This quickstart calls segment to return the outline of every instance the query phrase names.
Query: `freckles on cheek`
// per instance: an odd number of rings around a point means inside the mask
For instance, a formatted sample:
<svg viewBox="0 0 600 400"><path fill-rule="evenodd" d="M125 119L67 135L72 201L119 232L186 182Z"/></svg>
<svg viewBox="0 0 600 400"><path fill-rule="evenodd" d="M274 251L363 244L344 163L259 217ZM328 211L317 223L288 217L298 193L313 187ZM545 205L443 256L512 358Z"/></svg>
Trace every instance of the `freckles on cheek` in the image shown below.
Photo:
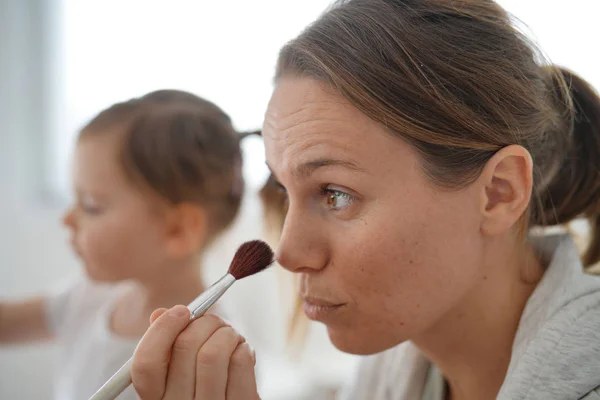
<svg viewBox="0 0 600 400"><path fill-rule="evenodd" d="M352 266L353 284L359 287L359 293L372 293L373 296L392 295L402 280L415 280L410 276L415 274L422 262L423 242L422 238L426 230L428 219L422 214L424 206L417 212L421 215L406 211L413 209L408 205L401 205L396 202L383 201L371 206L368 213L361 218L353 222L352 226L341 237L345 238L345 253L343 257Z"/></svg>
<svg viewBox="0 0 600 400"><path fill-rule="evenodd" d="M416 229L411 232L407 231L385 232L373 232L368 239L363 240L362 245L356 247L352 256L358 264L356 268L357 277L355 282L361 286L362 291L370 293L382 299L387 298L398 297L398 291L410 284L419 282L426 273L424 266L425 260L423 254L425 245L420 235L420 229Z"/></svg>
<svg viewBox="0 0 600 400"><path fill-rule="evenodd" d="M352 268L348 273L352 275L346 277L352 280L353 284L357 286L357 293L370 293L377 292L383 289L381 286L386 279L391 278L391 272L393 272L394 254L390 246L386 244L384 235L375 234L360 241L355 241L353 246L349 247L344 257Z"/></svg>

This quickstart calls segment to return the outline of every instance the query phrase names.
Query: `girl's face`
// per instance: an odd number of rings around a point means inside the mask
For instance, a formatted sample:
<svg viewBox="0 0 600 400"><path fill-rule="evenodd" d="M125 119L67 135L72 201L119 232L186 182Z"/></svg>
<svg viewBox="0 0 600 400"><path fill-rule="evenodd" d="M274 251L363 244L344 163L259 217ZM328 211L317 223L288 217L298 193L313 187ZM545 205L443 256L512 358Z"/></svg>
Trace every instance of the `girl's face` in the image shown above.
<svg viewBox="0 0 600 400"><path fill-rule="evenodd" d="M165 218L159 211L158 203L153 203L154 197L131 184L126 178L118 159L120 135L107 133L81 138L75 150L73 182L76 194L76 202L64 217L65 225L71 230L73 247L84 263L87 272L92 279L103 281L117 281L127 279L142 279L150 277L155 274L168 257L165 248Z"/></svg>
<svg viewBox="0 0 600 400"><path fill-rule="evenodd" d="M483 238L481 232L481 196L474 186L454 191L443 190L434 186L423 174L418 156L411 147L360 112L342 97L315 80L307 78L283 78L278 81L266 114L264 136L268 164L272 172L287 193L289 206L277 254L278 262L287 269L300 274L300 291L307 316L326 325L332 342L343 351L360 354L376 353L429 330L462 301L484 276L483 265Z"/></svg>

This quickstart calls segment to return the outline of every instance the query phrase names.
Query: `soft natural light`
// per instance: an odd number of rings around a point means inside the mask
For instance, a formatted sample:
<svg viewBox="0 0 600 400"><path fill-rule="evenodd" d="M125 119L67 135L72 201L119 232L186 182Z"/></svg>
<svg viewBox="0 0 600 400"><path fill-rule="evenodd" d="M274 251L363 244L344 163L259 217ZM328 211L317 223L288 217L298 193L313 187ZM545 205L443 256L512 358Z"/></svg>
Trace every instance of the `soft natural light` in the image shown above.
<svg viewBox="0 0 600 400"><path fill-rule="evenodd" d="M329 0L286 1L282 0L226 1L176 0L167 2L142 0L58 0L59 7L54 54L52 97L50 107L52 145L50 152L49 178L52 186L62 194L69 193L69 160L74 137L79 127L100 110L113 103L161 88L176 88L191 91L216 103L232 116L238 130L261 128L263 115L271 92L275 60L280 46L296 35L328 6ZM598 4L585 0L571 0L567 8L564 1L532 0L499 0L501 4L527 24L552 60L575 70L598 88L600 84L600 54L588 48L590 27L596 24ZM245 176L250 186L258 186L267 175L262 147L258 139L254 138L245 143Z"/></svg>
<svg viewBox="0 0 600 400"><path fill-rule="evenodd" d="M238 130L260 128L271 90L276 57L281 46L296 35L329 5L329 0L306 0L295 2L277 0L227 1L176 0L172 1L124 0L61 0L56 25L59 29L55 40L51 113L51 141L50 184L62 194L69 193L69 160L74 138L79 128L97 112L115 102L137 96L156 89L171 88L187 90L213 101L230 114ZM267 176L262 147L256 137L243 143L245 158L245 177L250 186L258 186Z"/></svg>

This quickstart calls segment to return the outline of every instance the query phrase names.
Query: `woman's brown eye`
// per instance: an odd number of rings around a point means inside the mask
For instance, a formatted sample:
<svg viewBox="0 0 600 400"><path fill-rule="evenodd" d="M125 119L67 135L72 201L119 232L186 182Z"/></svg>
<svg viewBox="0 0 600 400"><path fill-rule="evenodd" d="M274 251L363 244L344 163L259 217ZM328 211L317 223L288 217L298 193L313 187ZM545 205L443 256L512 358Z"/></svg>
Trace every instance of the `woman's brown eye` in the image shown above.
<svg viewBox="0 0 600 400"><path fill-rule="evenodd" d="M337 194L335 193L330 193L327 198L327 203L329 207L334 208L337 206Z"/></svg>
<svg viewBox="0 0 600 400"><path fill-rule="evenodd" d="M354 196L342 191L326 188L322 189L322 193L325 197L326 204L329 209L335 211L343 210L351 204L355 200Z"/></svg>

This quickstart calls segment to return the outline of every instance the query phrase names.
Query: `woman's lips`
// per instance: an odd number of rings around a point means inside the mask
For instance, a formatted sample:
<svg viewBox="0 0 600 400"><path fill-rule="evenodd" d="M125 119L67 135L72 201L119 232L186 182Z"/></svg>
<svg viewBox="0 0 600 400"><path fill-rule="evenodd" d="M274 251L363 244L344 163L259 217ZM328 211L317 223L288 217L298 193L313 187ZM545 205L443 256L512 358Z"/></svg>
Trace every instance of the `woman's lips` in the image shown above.
<svg viewBox="0 0 600 400"><path fill-rule="evenodd" d="M337 303L312 297L303 297L303 309L308 318L312 320L324 322L333 318L343 310L345 303Z"/></svg>

